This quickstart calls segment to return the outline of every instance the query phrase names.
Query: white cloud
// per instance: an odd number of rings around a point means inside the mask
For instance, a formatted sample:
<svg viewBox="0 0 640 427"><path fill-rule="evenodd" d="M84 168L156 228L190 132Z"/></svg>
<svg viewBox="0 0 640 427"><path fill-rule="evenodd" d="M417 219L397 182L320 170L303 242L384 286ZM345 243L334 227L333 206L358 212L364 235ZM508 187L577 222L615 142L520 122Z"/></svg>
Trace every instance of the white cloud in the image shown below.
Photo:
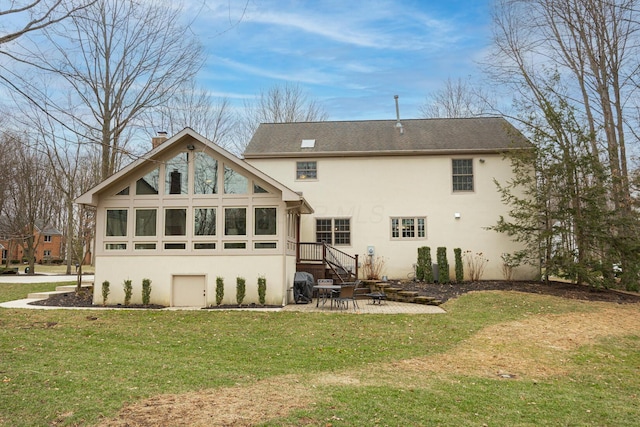
<svg viewBox="0 0 640 427"><path fill-rule="evenodd" d="M247 74L275 80L290 81L311 84L322 84L332 81L332 75L312 69L293 70L279 69L277 72L272 69L258 65L254 65L237 61L229 58L219 57L215 57L215 62L228 68Z"/></svg>

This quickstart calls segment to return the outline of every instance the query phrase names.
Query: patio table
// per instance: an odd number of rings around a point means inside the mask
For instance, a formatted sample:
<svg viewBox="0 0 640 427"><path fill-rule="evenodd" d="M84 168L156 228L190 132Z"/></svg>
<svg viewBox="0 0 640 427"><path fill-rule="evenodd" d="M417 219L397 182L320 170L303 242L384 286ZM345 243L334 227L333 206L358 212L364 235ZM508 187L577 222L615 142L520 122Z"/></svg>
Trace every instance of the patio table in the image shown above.
<svg viewBox="0 0 640 427"><path fill-rule="evenodd" d="M321 299L324 306L329 298L330 300L334 291L338 291L341 289L341 285L316 285L312 288L318 291L318 296L316 306L317 308Z"/></svg>

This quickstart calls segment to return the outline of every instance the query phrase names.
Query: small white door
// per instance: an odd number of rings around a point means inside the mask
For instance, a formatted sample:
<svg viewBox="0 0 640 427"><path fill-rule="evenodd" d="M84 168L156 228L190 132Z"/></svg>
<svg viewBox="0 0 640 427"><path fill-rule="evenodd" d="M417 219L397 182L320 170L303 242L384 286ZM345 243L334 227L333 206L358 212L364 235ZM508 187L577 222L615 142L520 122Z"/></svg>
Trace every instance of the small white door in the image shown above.
<svg viewBox="0 0 640 427"><path fill-rule="evenodd" d="M206 279L204 275L173 275L172 292L172 306L177 307L206 307Z"/></svg>

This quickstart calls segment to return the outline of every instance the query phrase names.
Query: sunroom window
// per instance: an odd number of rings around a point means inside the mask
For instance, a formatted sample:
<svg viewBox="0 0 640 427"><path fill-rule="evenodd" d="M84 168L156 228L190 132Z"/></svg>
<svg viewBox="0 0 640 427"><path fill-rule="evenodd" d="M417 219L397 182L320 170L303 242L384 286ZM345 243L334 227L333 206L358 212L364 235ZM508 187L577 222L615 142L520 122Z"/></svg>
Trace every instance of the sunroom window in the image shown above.
<svg viewBox="0 0 640 427"><path fill-rule="evenodd" d="M127 221L128 211L125 209L108 209L106 213L106 236L118 236L122 237L127 235Z"/></svg>
<svg viewBox="0 0 640 427"><path fill-rule="evenodd" d="M165 209L165 236L182 236L186 235L186 209Z"/></svg>
<svg viewBox="0 0 640 427"><path fill-rule="evenodd" d="M194 208L194 235L199 236L212 236L216 235L216 208Z"/></svg>
<svg viewBox="0 0 640 427"><path fill-rule="evenodd" d="M194 190L195 194L216 194L218 191L217 179L218 175L218 161L205 153L199 152L195 154L194 169Z"/></svg>
<svg viewBox="0 0 640 427"><path fill-rule="evenodd" d="M247 218L246 213L246 208L225 208L225 228L224 232L226 236L233 236L246 235L246 222Z"/></svg>
<svg viewBox="0 0 640 427"><path fill-rule="evenodd" d="M156 236L156 209L139 209L135 211L136 215L136 219L135 236Z"/></svg>
<svg viewBox="0 0 640 427"><path fill-rule="evenodd" d="M157 195L159 187L159 168L156 168L148 173L144 176L136 181L136 195Z"/></svg>
<svg viewBox="0 0 640 427"><path fill-rule="evenodd" d="M255 228L255 235L276 235L276 225L277 219L276 212L276 208L257 207L254 212Z"/></svg>
<svg viewBox="0 0 640 427"><path fill-rule="evenodd" d="M249 180L245 177L231 168L224 166L224 190L225 194L248 194L248 186Z"/></svg>
<svg viewBox="0 0 640 427"><path fill-rule="evenodd" d="M168 161L165 166L165 194L188 194L188 153L181 153Z"/></svg>

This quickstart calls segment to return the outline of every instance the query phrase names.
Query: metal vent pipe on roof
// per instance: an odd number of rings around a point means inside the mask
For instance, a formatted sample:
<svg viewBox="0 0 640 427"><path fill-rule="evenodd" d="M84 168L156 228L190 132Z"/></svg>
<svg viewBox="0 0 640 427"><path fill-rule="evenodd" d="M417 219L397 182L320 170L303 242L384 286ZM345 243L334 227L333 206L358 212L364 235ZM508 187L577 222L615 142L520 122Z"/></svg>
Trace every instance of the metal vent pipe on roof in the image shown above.
<svg viewBox="0 0 640 427"><path fill-rule="evenodd" d="M401 121L400 123L399 104L398 98L400 97L398 95L394 95L396 111L396 115L397 119L396 125L395 125L397 129L399 129L401 135L402 133L403 135L404 131Z"/></svg>

